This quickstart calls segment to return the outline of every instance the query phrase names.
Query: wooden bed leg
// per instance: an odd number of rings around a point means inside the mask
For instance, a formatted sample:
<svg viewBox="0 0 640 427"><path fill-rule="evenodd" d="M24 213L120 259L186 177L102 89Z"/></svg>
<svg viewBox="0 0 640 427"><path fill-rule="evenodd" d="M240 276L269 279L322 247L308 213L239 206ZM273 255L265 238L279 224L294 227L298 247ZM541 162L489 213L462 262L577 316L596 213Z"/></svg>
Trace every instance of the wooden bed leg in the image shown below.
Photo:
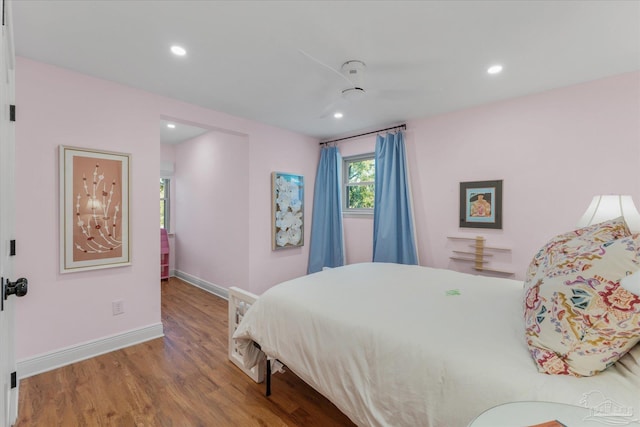
<svg viewBox="0 0 640 427"><path fill-rule="evenodd" d="M267 358L266 365L266 377L265 381L266 385L266 395L268 398L271 394L271 361Z"/></svg>

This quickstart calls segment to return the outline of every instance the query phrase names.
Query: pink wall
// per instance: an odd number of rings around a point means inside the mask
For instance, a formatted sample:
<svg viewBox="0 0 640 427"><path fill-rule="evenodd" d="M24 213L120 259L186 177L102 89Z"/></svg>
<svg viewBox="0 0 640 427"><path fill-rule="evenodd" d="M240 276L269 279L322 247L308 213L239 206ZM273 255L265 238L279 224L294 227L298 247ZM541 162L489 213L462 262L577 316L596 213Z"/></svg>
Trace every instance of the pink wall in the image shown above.
<svg viewBox="0 0 640 427"><path fill-rule="evenodd" d="M237 286L246 289L249 285L249 223L250 219L249 202L249 174L240 169L247 166L249 155L249 142L247 136L239 136L213 131L176 146L175 196L176 218L174 230L176 234L176 269L208 282L223 287Z"/></svg>
<svg viewBox="0 0 640 427"><path fill-rule="evenodd" d="M19 251L16 257L16 275L29 278L29 295L17 301L16 334L16 355L19 359L153 324L160 322L159 263L158 225L156 221L158 206L157 188L159 156L158 118L152 98L146 94L107 82L24 59L18 58L16 69L16 100L20 116L16 123L16 235ZM132 159L130 219L132 266L65 274L59 274L58 145L67 145L131 153ZM125 314L113 317L111 303L115 300L124 300Z"/></svg>
<svg viewBox="0 0 640 427"><path fill-rule="evenodd" d="M490 245L512 247L511 255L499 255L499 262L522 278L529 262L535 251L553 235L572 229L595 194L631 194L640 209L640 73L636 72L453 113L409 122L406 137L421 265L470 271L462 265L449 260L453 246L446 236L486 236ZM458 228L459 181L504 179L503 230L464 229ZM348 262L361 261L371 246L371 221L366 219L344 219ZM375 140L375 135L362 141L350 142L339 145L343 155L371 151ZM351 144L357 144L360 148L354 150Z"/></svg>
<svg viewBox="0 0 640 427"><path fill-rule="evenodd" d="M136 329L160 322L158 215L158 185L160 157L158 122L160 118L175 118L216 129L247 135L249 155L241 160L228 159L235 167L235 173L249 177L247 217L239 216L249 231L249 253L245 267L249 282L246 288L259 293L278 281L302 275L307 271L308 247L275 253L270 248L270 174L273 169L300 173L305 176L307 189L312 188L318 159L317 140L272 127L19 57L16 68L16 94L19 116L16 126L16 233L19 254L16 258L16 275L30 278L29 296L17 301L16 355L21 359ZM58 274L58 147L62 144L132 153L131 196L132 266L69 274ZM125 300L125 314L112 317L111 302L118 299ZM311 192L306 191L306 218L309 222L312 201Z"/></svg>
<svg viewBox="0 0 640 427"><path fill-rule="evenodd" d="M318 140L311 138L307 139L308 144L292 144L287 138L283 138L274 132L261 134L267 138L259 143L252 138L249 160L249 172L252 185L249 191L249 210L251 214L249 229L251 240L249 254L251 267L250 278L250 291L260 294L276 283L306 274L307 270L313 198L313 191L319 156ZM271 174L275 170L304 176L304 247L283 249L275 251L271 251Z"/></svg>

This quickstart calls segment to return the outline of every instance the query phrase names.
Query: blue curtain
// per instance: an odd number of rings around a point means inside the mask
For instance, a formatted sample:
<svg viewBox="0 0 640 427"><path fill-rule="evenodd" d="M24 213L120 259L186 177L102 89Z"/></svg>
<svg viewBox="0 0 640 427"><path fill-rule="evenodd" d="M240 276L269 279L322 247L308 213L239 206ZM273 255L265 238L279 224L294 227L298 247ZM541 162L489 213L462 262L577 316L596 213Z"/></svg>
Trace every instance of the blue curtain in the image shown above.
<svg viewBox="0 0 640 427"><path fill-rule="evenodd" d="M323 267L337 267L345 264L344 249L343 226L341 210L341 157L336 147L323 147L321 155L315 182L313 211L310 242L308 273L313 273L321 271Z"/></svg>
<svg viewBox="0 0 640 427"><path fill-rule="evenodd" d="M394 134L389 133L385 136L378 135L375 150L375 188L373 244L373 262L387 262L403 264L418 264L417 252L415 242L412 207L406 167L404 136L403 131Z"/></svg>

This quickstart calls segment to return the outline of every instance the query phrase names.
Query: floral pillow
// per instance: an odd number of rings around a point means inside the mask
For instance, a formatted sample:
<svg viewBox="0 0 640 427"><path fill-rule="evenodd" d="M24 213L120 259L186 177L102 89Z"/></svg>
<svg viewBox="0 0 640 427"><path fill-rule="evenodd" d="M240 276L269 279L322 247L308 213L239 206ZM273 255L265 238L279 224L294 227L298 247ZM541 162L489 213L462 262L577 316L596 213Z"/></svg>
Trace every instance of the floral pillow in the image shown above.
<svg viewBox="0 0 640 427"><path fill-rule="evenodd" d="M529 266L525 279L528 283L538 272L539 268L546 269L554 265L559 258L563 258L567 251L567 246L574 248L577 246L588 245L599 242L603 243L631 235L631 233L622 216L614 219L582 228L559 235L553 238L542 247L534 257ZM567 267L572 269L571 260L567 258ZM580 266L575 266L575 268L580 268Z"/></svg>
<svg viewBox="0 0 640 427"><path fill-rule="evenodd" d="M581 376L589 376L598 373L614 363L640 341L640 297L624 289L620 284L621 279L640 270L640 234L615 239L617 231L613 240L602 242L603 237L613 229L607 224L608 231L591 233L596 237L591 243L584 239L585 233L559 244L555 244L548 255L543 257L538 269L525 282L525 321L527 344L540 372Z"/></svg>

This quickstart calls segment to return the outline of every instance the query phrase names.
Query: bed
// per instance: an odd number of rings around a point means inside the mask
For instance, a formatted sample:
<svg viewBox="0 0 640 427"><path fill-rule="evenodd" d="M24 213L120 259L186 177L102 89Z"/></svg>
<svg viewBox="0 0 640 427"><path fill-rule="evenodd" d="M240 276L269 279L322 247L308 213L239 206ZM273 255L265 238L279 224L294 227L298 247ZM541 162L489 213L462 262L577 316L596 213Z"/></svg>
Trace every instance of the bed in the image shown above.
<svg viewBox="0 0 640 427"><path fill-rule="evenodd" d="M242 318L232 335L237 351L251 364L261 352L284 363L289 369L331 401L358 426L465 426L486 409L506 402L534 400L565 403L593 408L610 405L625 410L626 418L615 419L628 422L640 416L640 346L636 346L613 366L592 377L541 374L537 370L528 350L524 335L521 281L472 275L442 269L382 263L362 263L323 271L279 284L242 308ZM229 315L238 315L237 300Z"/></svg>

